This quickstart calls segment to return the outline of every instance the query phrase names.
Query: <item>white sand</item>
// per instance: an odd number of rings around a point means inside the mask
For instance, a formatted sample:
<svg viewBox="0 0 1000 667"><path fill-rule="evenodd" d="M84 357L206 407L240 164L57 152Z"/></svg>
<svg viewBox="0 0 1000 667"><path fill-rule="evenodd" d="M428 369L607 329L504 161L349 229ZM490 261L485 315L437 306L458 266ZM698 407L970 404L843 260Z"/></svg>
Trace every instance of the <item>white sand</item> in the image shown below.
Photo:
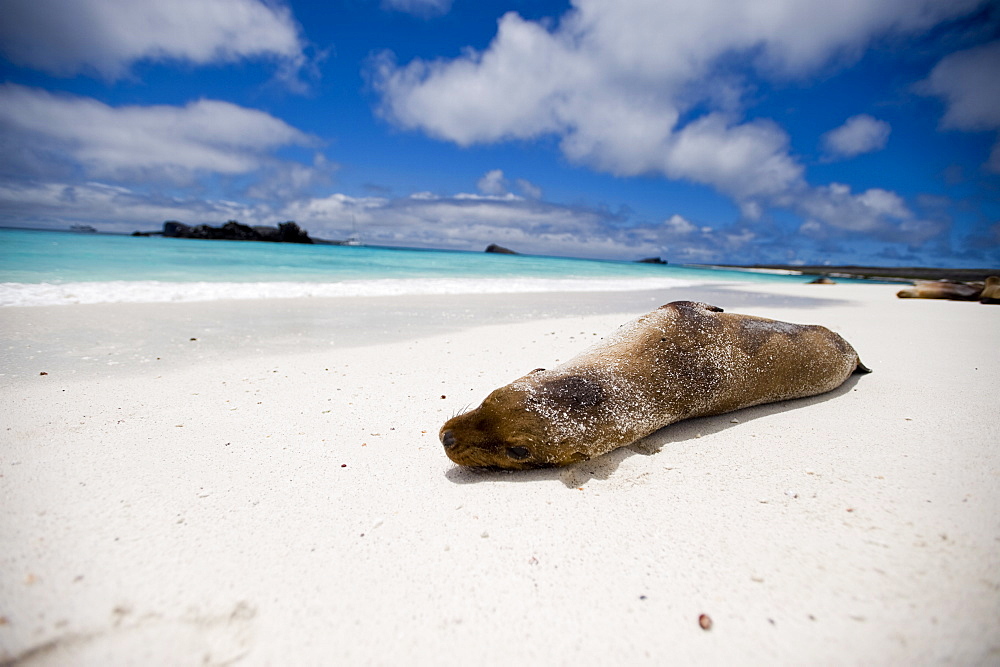
<svg viewBox="0 0 1000 667"><path fill-rule="evenodd" d="M4 309L0 314L2 440L0 444L0 660L32 665L585 664L997 664L1000 655L1000 306L895 299L893 286L748 286L659 293L221 303L166 306L75 306ZM468 472L450 464L436 438L442 421L523 373L567 358L622 322L660 303L681 298L706 299L729 310L827 326L846 336L874 371L827 395L673 425L638 445L568 469L509 474ZM701 613L714 621L708 632L698 626Z"/></svg>

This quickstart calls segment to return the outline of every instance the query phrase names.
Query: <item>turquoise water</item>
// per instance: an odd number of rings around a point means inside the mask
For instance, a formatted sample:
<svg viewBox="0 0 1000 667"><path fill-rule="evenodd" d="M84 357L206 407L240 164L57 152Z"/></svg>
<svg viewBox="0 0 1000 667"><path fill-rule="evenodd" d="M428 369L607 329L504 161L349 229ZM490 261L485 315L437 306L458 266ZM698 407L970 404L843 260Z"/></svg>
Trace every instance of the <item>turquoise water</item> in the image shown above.
<svg viewBox="0 0 1000 667"><path fill-rule="evenodd" d="M220 298L256 298L280 296L337 296L395 294L651 289L717 281L804 281L799 277L633 263L443 251L175 239L29 230L0 229L0 305L29 305L47 303L86 303L124 301L205 300Z"/></svg>

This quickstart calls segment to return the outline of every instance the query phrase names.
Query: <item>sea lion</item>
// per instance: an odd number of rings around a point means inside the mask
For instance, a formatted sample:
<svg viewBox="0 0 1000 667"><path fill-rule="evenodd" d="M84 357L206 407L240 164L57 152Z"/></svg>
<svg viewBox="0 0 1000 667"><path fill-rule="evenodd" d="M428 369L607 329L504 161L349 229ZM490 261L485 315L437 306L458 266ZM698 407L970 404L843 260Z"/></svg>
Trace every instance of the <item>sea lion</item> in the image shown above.
<svg viewBox="0 0 1000 667"><path fill-rule="evenodd" d="M832 279L826 276L820 276L809 282L808 284L813 284L830 285L837 284Z"/></svg>
<svg viewBox="0 0 1000 667"><path fill-rule="evenodd" d="M944 281L915 281L914 287L897 291L897 298L904 298L943 299L952 300L974 301L979 299L982 288L974 285Z"/></svg>
<svg viewBox="0 0 1000 667"><path fill-rule="evenodd" d="M718 414L760 404L820 394L840 386L854 371L869 372L845 339L821 326L793 324L746 315L724 313L723 309L703 303L680 301L665 305L626 324L580 355L550 370L538 369L491 393L479 407L446 421L438 434L449 459L462 466L515 469L561 466L594 457L631 443L671 423L688 418Z"/></svg>
<svg viewBox="0 0 1000 667"><path fill-rule="evenodd" d="M986 304L1000 304L1000 277L996 276L991 276L986 278L985 285L981 293L980 298L981 303Z"/></svg>

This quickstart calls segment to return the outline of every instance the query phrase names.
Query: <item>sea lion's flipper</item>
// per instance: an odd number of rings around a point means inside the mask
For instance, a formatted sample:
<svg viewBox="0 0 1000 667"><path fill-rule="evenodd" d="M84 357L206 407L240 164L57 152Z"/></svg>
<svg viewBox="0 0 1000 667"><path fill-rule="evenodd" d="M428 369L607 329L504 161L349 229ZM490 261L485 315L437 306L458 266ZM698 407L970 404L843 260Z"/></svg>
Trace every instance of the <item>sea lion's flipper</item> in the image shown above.
<svg viewBox="0 0 1000 667"><path fill-rule="evenodd" d="M855 374L859 373L864 374L871 373L872 369L869 368L862 363L860 359L858 360L856 368L853 373Z"/></svg>

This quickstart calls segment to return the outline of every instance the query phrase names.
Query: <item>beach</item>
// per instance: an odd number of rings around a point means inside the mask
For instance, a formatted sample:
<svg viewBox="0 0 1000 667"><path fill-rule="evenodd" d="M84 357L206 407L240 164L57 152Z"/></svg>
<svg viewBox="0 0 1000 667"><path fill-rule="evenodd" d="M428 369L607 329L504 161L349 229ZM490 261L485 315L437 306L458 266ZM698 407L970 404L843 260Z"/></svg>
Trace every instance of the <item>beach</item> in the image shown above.
<svg viewBox="0 0 1000 667"><path fill-rule="evenodd" d="M988 664L1000 661L1000 356L1000 306L895 298L896 285L721 284L632 292L398 296L9 307L0 312L2 443L0 447L0 663L24 665L615 664ZM673 300L704 300L727 310L828 327L846 337L873 372L824 395L674 424L634 445L564 469L511 473L466 471L449 462L437 438L441 423L522 374L566 360L634 316Z"/></svg>

